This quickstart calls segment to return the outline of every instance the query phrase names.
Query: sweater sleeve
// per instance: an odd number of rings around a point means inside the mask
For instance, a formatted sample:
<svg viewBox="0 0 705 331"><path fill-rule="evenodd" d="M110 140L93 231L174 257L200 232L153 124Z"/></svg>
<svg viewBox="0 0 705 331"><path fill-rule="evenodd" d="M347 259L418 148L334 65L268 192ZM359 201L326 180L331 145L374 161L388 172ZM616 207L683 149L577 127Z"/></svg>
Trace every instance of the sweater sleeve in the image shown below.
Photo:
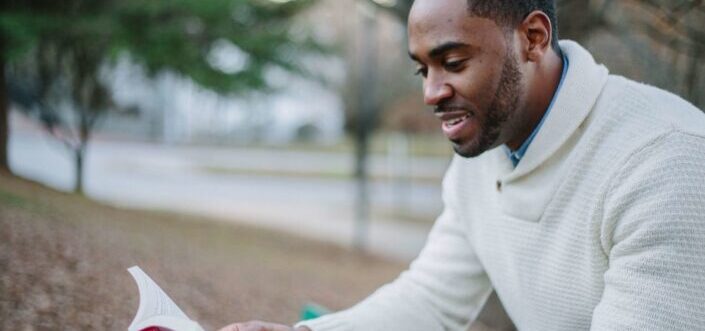
<svg viewBox="0 0 705 331"><path fill-rule="evenodd" d="M632 156L614 180L612 186L605 199L602 246L609 259L609 267L604 276L605 287L601 300L595 309L592 320L592 330L690 330L701 329L705 324L705 138L679 133L669 133Z"/></svg>
<svg viewBox="0 0 705 331"><path fill-rule="evenodd" d="M449 186L454 182L450 170L444 180L444 212L440 215L430 233L425 246L408 270L403 273L393 282L382 287L366 299L347 310L310 321L300 322L297 326L304 325L315 331L402 330L464 330L475 317L491 292L491 285L483 269L474 252L450 202Z"/></svg>

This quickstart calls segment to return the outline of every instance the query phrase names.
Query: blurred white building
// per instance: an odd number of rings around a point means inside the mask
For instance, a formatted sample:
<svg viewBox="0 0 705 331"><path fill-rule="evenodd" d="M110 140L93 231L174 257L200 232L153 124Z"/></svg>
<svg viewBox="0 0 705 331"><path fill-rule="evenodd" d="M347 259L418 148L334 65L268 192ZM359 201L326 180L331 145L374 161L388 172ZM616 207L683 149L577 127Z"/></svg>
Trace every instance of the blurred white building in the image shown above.
<svg viewBox="0 0 705 331"><path fill-rule="evenodd" d="M100 130L169 143L184 143L199 142L216 143L260 141L276 143L296 140L335 141L343 135L343 103L337 91L314 79L300 77L281 70L271 70L266 79L278 90L271 93L256 92L243 96L224 96L200 87L190 80L171 73L163 73L154 79L148 79L142 69L125 57L119 60L116 66L106 71L106 76L112 82L114 99L119 107L128 111L108 115ZM344 72L342 59L325 59L328 68L334 68L325 80L343 80ZM244 55L234 52L220 56L240 57Z"/></svg>
<svg viewBox="0 0 705 331"><path fill-rule="evenodd" d="M248 142L256 141L272 143L279 143L301 140L321 142L335 142L343 136L344 118L344 105L340 91L346 76L346 65L342 56L305 55L301 60L305 69L316 75L316 78L305 78L275 67L270 69L265 76L268 83L275 88L275 92L255 92L239 96L224 96L200 87L191 81L173 73L163 73L154 79L148 79L141 67L131 62L127 56L119 59L114 67L106 70L106 77L112 84L114 98L119 108L129 110L108 115L100 129L106 131L171 143L204 142L209 143ZM323 1L292 23L292 34L308 31L315 32L313 37L326 44L334 43L336 38L329 27L340 21L339 5L346 1ZM244 68L249 60L248 55L232 43L222 40L211 46L209 61L213 67L227 73L235 73Z"/></svg>

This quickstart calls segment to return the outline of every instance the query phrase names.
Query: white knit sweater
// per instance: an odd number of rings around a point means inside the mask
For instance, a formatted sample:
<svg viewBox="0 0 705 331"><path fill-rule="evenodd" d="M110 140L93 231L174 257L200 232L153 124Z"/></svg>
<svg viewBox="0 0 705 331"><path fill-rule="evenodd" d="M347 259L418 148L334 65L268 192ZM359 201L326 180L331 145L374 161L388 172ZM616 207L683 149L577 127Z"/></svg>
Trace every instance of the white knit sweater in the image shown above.
<svg viewBox="0 0 705 331"><path fill-rule="evenodd" d="M608 74L607 68L596 64L588 52L572 41L560 42L570 62L569 71L549 116L516 169L499 147L473 159L454 158L443 183L445 209L437 221L422 252L405 273L351 309L302 324L314 330L465 330L494 288L518 330L705 330L705 115L690 104L670 93Z"/></svg>

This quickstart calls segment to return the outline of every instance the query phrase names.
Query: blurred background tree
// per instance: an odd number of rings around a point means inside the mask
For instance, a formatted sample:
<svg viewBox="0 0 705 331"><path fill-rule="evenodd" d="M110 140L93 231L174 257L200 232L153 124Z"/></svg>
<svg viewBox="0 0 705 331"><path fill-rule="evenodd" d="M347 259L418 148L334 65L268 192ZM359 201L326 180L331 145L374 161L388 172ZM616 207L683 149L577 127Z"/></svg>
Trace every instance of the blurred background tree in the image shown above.
<svg viewBox="0 0 705 331"><path fill-rule="evenodd" d="M76 173L76 193L83 190L83 161L88 142L98 120L108 111L119 111L114 105L104 76L118 57L127 55L133 61L143 66L151 77L163 71L175 72L207 88L226 95L270 88L265 79L265 71L274 67L303 74L303 69L297 62L301 54L323 51L322 47L305 35L289 32L289 22L292 17L312 4L313 0L283 1L255 0L151 0L103 0L99 1L79 0L50 1L44 0L9 0L0 5L0 104L0 169L9 172L7 160L8 114L8 97L39 120L52 135L63 142L74 156ZM222 59L222 52L238 54L242 60L234 66ZM7 95L7 77L11 82Z"/></svg>
<svg viewBox="0 0 705 331"><path fill-rule="evenodd" d="M574 39L584 44L593 51L598 61L603 62L614 72L661 87L680 95L702 109L705 108L705 102L699 92L703 90L702 75L705 52L705 3L701 0L679 0L675 1L655 0L629 0L623 1L601 0L586 1L576 0L558 0L558 15L561 38Z"/></svg>

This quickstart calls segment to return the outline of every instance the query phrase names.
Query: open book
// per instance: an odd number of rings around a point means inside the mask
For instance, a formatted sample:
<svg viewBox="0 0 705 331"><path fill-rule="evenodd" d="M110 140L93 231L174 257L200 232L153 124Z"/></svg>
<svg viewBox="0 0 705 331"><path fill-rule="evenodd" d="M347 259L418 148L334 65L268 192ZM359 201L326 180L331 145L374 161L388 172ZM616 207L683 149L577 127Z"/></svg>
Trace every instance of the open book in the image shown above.
<svg viewBox="0 0 705 331"><path fill-rule="evenodd" d="M169 297L152 279L137 266L133 266L128 270L135 280L138 287L140 298L138 311L132 322L128 328L128 331L204 331L198 323L189 319L185 314Z"/></svg>

